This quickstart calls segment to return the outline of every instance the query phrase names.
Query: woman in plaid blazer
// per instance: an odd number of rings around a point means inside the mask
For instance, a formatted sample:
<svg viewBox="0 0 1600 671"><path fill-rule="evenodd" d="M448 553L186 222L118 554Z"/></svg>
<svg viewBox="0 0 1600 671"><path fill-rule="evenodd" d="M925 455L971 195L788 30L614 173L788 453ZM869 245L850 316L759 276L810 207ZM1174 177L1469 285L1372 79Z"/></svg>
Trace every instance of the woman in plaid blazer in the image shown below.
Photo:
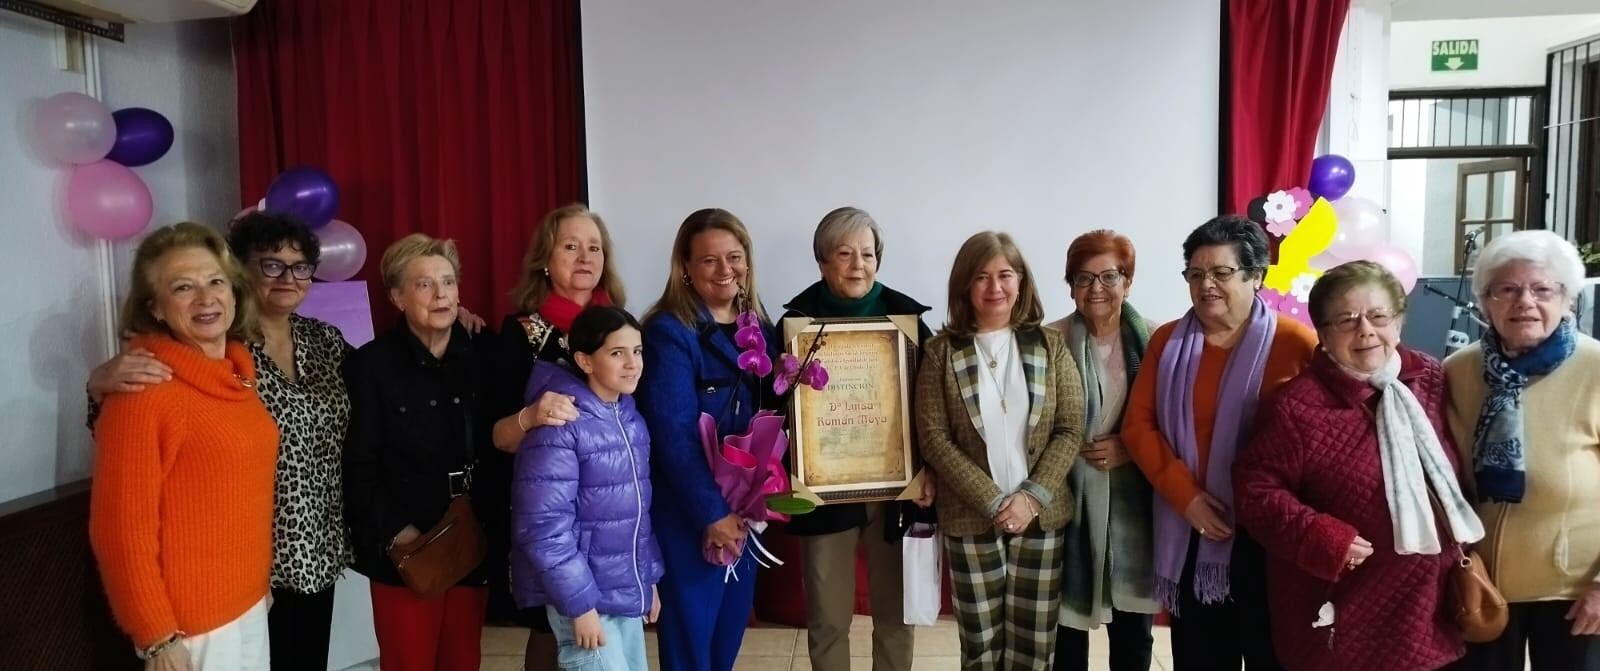
<svg viewBox="0 0 1600 671"><path fill-rule="evenodd" d="M1060 333L1041 327L1042 309L1033 277L1013 240L1006 233L982 232L968 239L957 255L949 280L948 321L941 333L929 341L917 382L917 424L924 457L937 474L943 490L938 510L952 573L963 669L1040 669L1049 667L1058 615L1063 529L1073 513L1065 476L1084 439L1081 377Z"/></svg>

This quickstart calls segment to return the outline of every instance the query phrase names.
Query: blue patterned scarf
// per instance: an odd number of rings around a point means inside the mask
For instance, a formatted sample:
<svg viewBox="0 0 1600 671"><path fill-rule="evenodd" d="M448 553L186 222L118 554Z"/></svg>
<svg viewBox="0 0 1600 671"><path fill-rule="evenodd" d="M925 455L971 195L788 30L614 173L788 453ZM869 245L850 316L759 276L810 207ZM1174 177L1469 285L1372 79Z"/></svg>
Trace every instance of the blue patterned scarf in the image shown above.
<svg viewBox="0 0 1600 671"><path fill-rule="evenodd" d="M1574 320L1569 314L1544 341L1529 351L1513 359L1505 356L1500 337L1492 328L1485 331L1481 346L1484 357L1483 375L1489 390L1474 431L1474 467L1479 499L1485 501L1521 502L1525 492L1524 414L1520 396L1531 377L1547 375L1574 354L1576 344Z"/></svg>

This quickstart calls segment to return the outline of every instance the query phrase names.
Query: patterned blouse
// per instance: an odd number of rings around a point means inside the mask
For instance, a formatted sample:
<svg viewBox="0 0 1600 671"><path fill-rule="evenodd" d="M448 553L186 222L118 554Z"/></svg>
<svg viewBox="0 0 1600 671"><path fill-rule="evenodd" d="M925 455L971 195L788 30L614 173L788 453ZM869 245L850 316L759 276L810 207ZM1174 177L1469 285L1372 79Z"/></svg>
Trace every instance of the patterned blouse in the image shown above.
<svg viewBox="0 0 1600 671"><path fill-rule="evenodd" d="M337 328L322 321L290 314L290 327L298 380L291 383L259 343L250 346L258 374L258 392L280 431L274 523L274 557L271 575L271 587L309 594L331 588L352 560L343 517L342 453L350 412L350 403L341 369L350 348Z"/></svg>

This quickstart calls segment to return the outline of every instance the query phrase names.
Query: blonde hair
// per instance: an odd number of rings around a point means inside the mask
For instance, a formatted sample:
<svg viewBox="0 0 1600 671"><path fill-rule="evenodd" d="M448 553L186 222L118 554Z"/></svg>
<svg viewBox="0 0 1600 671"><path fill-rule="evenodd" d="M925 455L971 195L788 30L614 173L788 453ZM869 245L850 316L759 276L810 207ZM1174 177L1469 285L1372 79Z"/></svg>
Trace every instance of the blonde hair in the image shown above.
<svg viewBox="0 0 1600 671"><path fill-rule="evenodd" d="M439 239L420 233L414 233L401 238L390 245L383 254L380 266L382 278L387 289L400 289L405 270L411 261L426 256L440 256L449 261L459 281L460 269L459 257L455 242L450 239Z"/></svg>
<svg viewBox="0 0 1600 671"><path fill-rule="evenodd" d="M581 203L572 203L553 210L545 216L530 241L530 245L523 259L519 281L510 294L514 309L520 313L535 311L553 291L553 285L547 274L550 258L556 246L560 225L563 220L580 217L590 219L599 230L604 261L596 289L606 292L613 306L622 307L625 302L624 289L619 276L613 270L614 265L612 239L601 217Z"/></svg>
<svg viewBox="0 0 1600 671"><path fill-rule="evenodd" d="M948 315L943 331L956 336L971 337L977 333L977 319L969 295L972 284L983 267L997 257L1004 257L1018 274L1019 287L1017 300L1012 309L1009 327L1036 328L1043 320L1043 310L1033 276L1019 249L1007 233L984 231L971 236L958 251L949 276L947 305Z"/></svg>
<svg viewBox="0 0 1600 671"><path fill-rule="evenodd" d="M234 316L227 333L231 340L254 340L259 338L255 293L248 276L219 232L201 224L185 221L158 229L143 239L136 250L130 275L129 293L122 305L119 318L121 330L127 334L173 334L168 325L155 317L151 309L155 301L155 264L170 251L191 248L205 249L214 255L230 283L235 303Z"/></svg>
<svg viewBox="0 0 1600 671"><path fill-rule="evenodd" d="M687 267L693 239L701 233L716 230L726 231L735 237L745 252L746 270L741 299L743 303L735 308L754 310L763 322L769 322L757 290L753 245L747 229L735 215L723 209L707 208L692 213L681 223L675 238L669 262L669 274L661 296L646 315L646 322L659 315L669 315L692 328L700 318L702 302L688 281Z"/></svg>

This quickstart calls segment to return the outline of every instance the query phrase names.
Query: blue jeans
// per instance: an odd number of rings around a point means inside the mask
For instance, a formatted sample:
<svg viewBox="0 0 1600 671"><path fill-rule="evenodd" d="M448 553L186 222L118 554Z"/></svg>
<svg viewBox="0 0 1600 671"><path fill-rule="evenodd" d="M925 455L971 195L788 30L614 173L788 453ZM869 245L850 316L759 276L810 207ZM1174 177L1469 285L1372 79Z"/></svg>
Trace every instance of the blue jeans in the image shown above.
<svg viewBox="0 0 1600 671"><path fill-rule="evenodd" d="M599 615L602 628L603 645L594 651L577 646L574 629L574 620L561 615L553 606L547 606L550 624L559 647L558 664L563 669L586 671L649 671L646 653L643 618Z"/></svg>

